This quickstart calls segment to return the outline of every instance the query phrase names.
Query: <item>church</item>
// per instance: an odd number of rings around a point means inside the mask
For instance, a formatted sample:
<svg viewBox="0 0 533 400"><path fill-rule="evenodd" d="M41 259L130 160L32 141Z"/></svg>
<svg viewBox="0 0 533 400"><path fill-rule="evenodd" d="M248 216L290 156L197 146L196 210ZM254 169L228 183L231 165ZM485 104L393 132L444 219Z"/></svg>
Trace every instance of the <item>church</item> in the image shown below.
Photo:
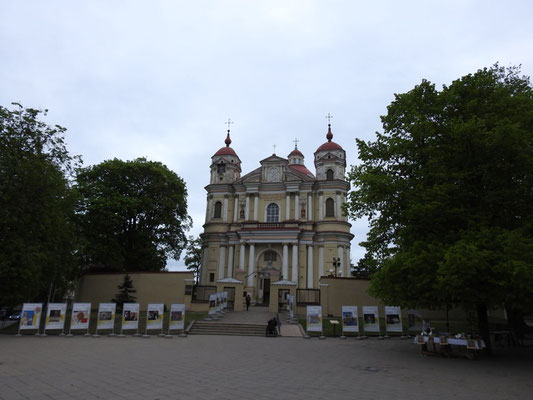
<svg viewBox="0 0 533 400"><path fill-rule="evenodd" d="M276 287L295 287L299 289L319 289L320 276L348 277L350 270L350 242L353 237L342 206L346 200L349 184L345 179L346 153L340 145L334 142L330 123L328 124L327 141L317 147L314 157L315 174L306 167L304 155L296 148L285 158L273 154L259 162L259 167L243 175L241 161L233 148L229 129L224 146L213 154L210 169L210 183L205 188L207 192L207 204L203 238L202 261L200 279L200 285L213 285L223 283L243 283L245 293L250 295L253 303L267 305Z"/></svg>

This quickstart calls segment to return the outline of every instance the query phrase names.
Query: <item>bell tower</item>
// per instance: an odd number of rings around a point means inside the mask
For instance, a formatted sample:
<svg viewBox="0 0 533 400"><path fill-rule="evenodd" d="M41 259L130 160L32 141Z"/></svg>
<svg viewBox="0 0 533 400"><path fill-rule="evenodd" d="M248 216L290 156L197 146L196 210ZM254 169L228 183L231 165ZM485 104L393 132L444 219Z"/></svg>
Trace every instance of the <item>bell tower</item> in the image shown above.
<svg viewBox="0 0 533 400"><path fill-rule="evenodd" d="M212 161L210 169L211 171L211 175L210 184L226 184L234 182L240 178L241 168L241 161L235 152L230 146L232 142L230 136L230 131L228 128L225 142L226 146L218 150L212 157Z"/></svg>

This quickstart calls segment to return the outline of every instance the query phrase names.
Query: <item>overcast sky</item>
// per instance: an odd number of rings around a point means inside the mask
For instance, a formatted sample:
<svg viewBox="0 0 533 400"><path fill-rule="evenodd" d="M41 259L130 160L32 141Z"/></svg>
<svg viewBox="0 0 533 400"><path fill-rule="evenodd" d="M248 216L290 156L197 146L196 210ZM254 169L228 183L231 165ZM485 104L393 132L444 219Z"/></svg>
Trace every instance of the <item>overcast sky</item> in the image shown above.
<svg viewBox="0 0 533 400"><path fill-rule="evenodd" d="M201 233L205 215L205 187L209 182L210 157L225 143L225 121L231 117L232 146L242 160L243 175L259 166L259 161L271 155L275 143L277 155L286 157L293 148L295 137L306 158L306 166L314 172L313 153L326 139L326 114L331 112L334 140L346 149L348 165L358 164L355 137L371 141L381 129L380 119L396 93L404 93L426 78L438 86L498 62L504 66L522 64L522 72L530 77L533 71L533 1L331 1L252 1L153 1L6 1L0 1L0 104L8 108L13 100L29 107L49 109L48 122L68 127L67 142L71 153L81 155L86 166L116 157L127 160L143 156L163 163L187 181L189 212L194 222L191 236ZM359 243L367 232L367 220L353 221L352 263L364 255ZM171 270L183 265L183 261L169 262Z"/></svg>

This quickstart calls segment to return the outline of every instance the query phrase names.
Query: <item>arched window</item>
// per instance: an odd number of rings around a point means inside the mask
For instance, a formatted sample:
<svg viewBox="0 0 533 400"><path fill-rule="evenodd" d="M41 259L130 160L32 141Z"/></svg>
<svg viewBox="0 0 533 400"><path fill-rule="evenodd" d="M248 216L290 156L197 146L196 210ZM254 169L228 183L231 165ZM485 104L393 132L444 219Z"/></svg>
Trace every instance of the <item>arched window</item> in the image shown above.
<svg viewBox="0 0 533 400"><path fill-rule="evenodd" d="M334 178L334 173L332 169L328 169L326 173L326 179L329 180L333 180Z"/></svg>
<svg viewBox="0 0 533 400"><path fill-rule="evenodd" d="M326 201L326 217L334 217L335 215L334 208L334 201L332 198L328 198Z"/></svg>
<svg viewBox="0 0 533 400"><path fill-rule="evenodd" d="M214 209L214 218L221 218L222 210L222 203L219 201L218 200L215 204Z"/></svg>
<svg viewBox="0 0 533 400"><path fill-rule="evenodd" d="M279 222L279 207L278 205L274 203L270 203L267 207L267 222Z"/></svg>
<svg viewBox="0 0 533 400"><path fill-rule="evenodd" d="M277 253L271 250L264 253L264 261L267 262L275 262L277 259Z"/></svg>

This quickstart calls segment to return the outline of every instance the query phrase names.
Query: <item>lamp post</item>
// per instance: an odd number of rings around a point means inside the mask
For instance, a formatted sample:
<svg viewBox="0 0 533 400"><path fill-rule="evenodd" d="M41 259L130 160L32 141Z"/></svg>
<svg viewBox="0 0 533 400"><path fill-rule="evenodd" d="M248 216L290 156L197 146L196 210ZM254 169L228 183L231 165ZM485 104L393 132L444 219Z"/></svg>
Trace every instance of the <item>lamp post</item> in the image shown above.
<svg viewBox="0 0 533 400"><path fill-rule="evenodd" d="M341 259L339 258L333 257L333 258L334 276L337 277L337 268L340 268L341 264Z"/></svg>

